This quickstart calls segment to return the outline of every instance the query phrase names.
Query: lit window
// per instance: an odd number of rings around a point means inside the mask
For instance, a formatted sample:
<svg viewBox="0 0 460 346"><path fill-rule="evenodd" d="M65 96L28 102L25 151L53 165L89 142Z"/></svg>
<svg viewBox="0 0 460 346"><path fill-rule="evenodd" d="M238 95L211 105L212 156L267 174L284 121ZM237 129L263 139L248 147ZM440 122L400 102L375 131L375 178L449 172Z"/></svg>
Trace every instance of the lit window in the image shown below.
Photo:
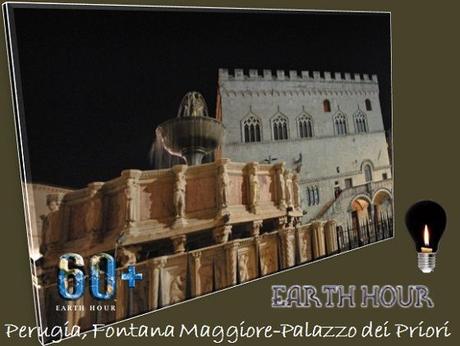
<svg viewBox="0 0 460 346"><path fill-rule="evenodd" d="M298 124L299 134L300 138L309 138L313 137L313 123L311 118L309 115L303 114L298 119Z"/></svg>
<svg viewBox="0 0 460 346"><path fill-rule="evenodd" d="M323 111L326 112L331 112L331 105L329 100L327 99L326 98L323 102Z"/></svg>
<svg viewBox="0 0 460 346"><path fill-rule="evenodd" d="M273 139L276 140L284 140L288 139L288 121L286 117L280 114L273 118L272 121Z"/></svg>
<svg viewBox="0 0 460 346"><path fill-rule="evenodd" d="M243 131L243 142L249 143L252 142L260 142L261 140L261 124L260 119L253 115L250 115L249 117L245 119L242 123Z"/></svg>
<svg viewBox="0 0 460 346"><path fill-rule="evenodd" d="M339 113L334 117L334 121L335 133L338 135L346 135L347 133L347 129L346 118L344 114L343 113Z"/></svg>

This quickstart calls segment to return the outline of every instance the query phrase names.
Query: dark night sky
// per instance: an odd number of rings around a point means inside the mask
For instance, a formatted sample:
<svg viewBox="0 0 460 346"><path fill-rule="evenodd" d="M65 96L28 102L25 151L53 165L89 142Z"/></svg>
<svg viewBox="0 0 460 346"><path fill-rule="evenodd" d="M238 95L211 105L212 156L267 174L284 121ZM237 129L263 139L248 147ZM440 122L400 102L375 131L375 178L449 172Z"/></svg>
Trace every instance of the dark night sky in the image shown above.
<svg viewBox="0 0 460 346"><path fill-rule="evenodd" d="M197 90L203 93L212 112L215 108L218 67L258 68L310 70L368 73L375 73L379 76L382 108L386 129L390 128L391 97L390 80L390 31L389 14L297 13L272 13L189 12L146 10L141 11L80 9L16 9L14 13L21 73L31 176L33 181L65 186L81 187L92 181L104 181L118 176L126 168L149 169L148 155L156 125L164 120L175 116L181 99L187 91Z"/></svg>

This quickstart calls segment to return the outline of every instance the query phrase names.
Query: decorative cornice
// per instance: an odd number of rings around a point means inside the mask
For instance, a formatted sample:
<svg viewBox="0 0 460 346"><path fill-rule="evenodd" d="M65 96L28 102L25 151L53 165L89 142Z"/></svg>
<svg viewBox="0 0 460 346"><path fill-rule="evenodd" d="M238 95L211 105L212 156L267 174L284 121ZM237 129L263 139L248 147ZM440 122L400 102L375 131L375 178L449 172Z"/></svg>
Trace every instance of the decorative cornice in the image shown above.
<svg viewBox="0 0 460 346"><path fill-rule="evenodd" d="M349 133L342 135L333 135L317 136L301 138L299 137L294 138L292 137L288 138L288 139L277 142L278 143L282 142L283 143L302 141L308 141L319 140L329 138L333 138L338 137L343 138L348 137L365 136L369 135L380 134L380 133L385 135L385 131L379 130L377 131L373 131L358 133L352 132L354 133ZM265 145L273 142L273 140L263 140L259 142L242 142L238 141L230 142L226 143L225 146L238 146Z"/></svg>
<svg viewBox="0 0 460 346"><path fill-rule="evenodd" d="M245 90L229 89L222 85L220 92L222 96L231 98L234 97L247 97L251 98L258 97L274 97L278 96L289 97L296 96L300 97L311 96L346 96L359 95L361 96L378 95L378 89L364 89L360 90L356 89L344 89L338 90L313 88L311 87L306 87L301 90L295 89L289 89L279 90L271 88L272 89L262 89Z"/></svg>

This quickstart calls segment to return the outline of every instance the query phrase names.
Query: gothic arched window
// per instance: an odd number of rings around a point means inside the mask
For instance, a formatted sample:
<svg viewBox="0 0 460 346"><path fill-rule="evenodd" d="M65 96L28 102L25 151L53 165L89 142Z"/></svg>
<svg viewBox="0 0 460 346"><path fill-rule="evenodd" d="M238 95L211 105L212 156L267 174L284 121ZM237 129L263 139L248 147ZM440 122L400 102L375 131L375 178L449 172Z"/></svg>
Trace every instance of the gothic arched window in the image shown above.
<svg viewBox="0 0 460 346"><path fill-rule="evenodd" d="M372 180L372 168L370 164L366 164L364 167L364 171L365 181L367 182L371 182Z"/></svg>
<svg viewBox="0 0 460 346"><path fill-rule="evenodd" d="M243 120L242 124L243 132L243 142L247 143L256 142L260 142L261 140L261 121L255 115L251 114L251 115L244 120Z"/></svg>
<svg viewBox="0 0 460 346"><path fill-rule="evenodd" d="M344 114L342 113L338 113L338 114L334 116L334 123L335 133L338 135L346 135L347 133L347 129L346 118Z"/></svg>
<svg viewBox="0 0 460 346"><path fill-rule="evenodd" d="M284 115L280 114L277 114L272 120L272 125L273 139L276 140L287 140L288 138L288 120Z"/></svg>
<svg viewBox="0 0 460 346"><path fill-rule="evenodd" d="M302 114L298 119L298 126L299 134L300 138L309 138L313 137L313 122L311 116L310 116L306 114Z"/></svg>
<svg viewBox="0 0 460 346"><path fill-rule="evenodd" d="M326 98L323 102L323 111L326 112L331 112L331 105L329 100L327 99Z"/></svg>
<svg viewBox="0 0 460 346"><path fill-rule="evenodd" d="M311 206L318 205L320 201L319 193L319 189L318 186L314 185L316 186L311 186L307 187L307 202L308 206Z"/></svg>
<svg viewBox="0 0 460 346"><path fill-rule="evenodd" d="M312 187L307 187L307 198L308 206L312 206L314 202L313 189Z"/></svg>
<svg viewBox="0 0 460 346"><path fill-rule="evenodd" d="M367 111L372 111L372 104L370 100L371 99L366 99L365 102L365 106Z"/></svg>
<svg viewBox="0 0 460 346"><path fill-rule="evenodd" d="M368 131L367 121L367 117L363 112L359 111L354 115L355 126L356 132L359 133L367 133Z"/></svg>

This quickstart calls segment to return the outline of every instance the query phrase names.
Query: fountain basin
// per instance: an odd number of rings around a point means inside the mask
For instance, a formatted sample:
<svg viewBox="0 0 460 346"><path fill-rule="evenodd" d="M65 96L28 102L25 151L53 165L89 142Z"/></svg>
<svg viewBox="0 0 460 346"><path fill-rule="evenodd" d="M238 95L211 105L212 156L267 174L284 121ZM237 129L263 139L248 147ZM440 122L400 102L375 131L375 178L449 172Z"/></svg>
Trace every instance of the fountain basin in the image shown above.
<svg viewBox="0 0 460 346"><path fill-rule="evenodd" d="M190 117L179 117L163 122L157 129L157 134L161 136L164 146L173 154L182 156L186 158L187 164L192 165L201 164L203 156L216 149L222 142L224 132L224 128L220 122L213 118L205 116L192 116Z"/></svg>

